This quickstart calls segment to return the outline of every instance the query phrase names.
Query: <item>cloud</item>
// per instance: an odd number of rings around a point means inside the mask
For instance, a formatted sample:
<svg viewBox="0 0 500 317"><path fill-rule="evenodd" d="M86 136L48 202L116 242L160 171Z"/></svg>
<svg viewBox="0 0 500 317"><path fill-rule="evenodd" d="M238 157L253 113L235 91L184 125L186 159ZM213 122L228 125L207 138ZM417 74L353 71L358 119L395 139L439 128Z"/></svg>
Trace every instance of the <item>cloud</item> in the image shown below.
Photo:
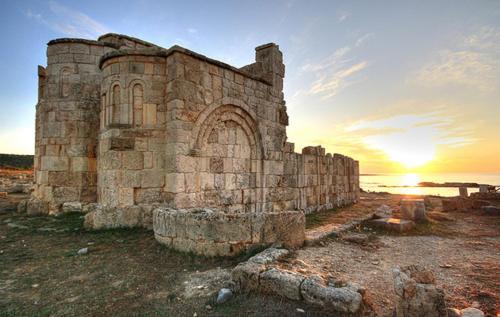
<svg viewBox="0 0 500 317"><path fill-rule="evenodd" d="M349 79L355 74L367 67L368 63L367 61L363 61L358 63L338 70L330 74L324 76L314 82L310 88L309 93L314 94L320 94L322 95L321 99L328 99L338 94L342 90L347 87L351 85L353 81Z"/></svg>
<svg viewBox="0 0 500 317"><path fill-rule="evenodd" d="M459 39L457 47L453 49L440 50L431 62L425 65L418 71L414 75L414 80L418 83L425 86L436 87L451 85L457 85L471 87L483 91L491 91L497 88L500 78L500 72L497 71L500 67L500 29L489 27L482 27L475 33Z"/></svg>
<svg viewBox="0 0 500 317"><path fill-rule="evenodd" d="M196 28L189 28L188 27L187 32L191 34L195 34L199 32L198 31Z"/></svg>
<svg viewBox="0 0 500 317"><path fill-rule="evenodd" d="M367 147L384 152L390 160L406 165L408 167L416 167L435 160L438 146L460 147L468 145L476 141L472 136L472 131L465 128L457 124L456 119L440 111L436 111L420 114L402 114L378 119L366 120L362 120L350 126L346 127L346 131L358 136Z"/></svg>
<svg viewBox="0 0 500 317"><path fill-rule="evenodd" d="M50 15L47 17L37 13L33 13L30 9L26 14L27 17L34 20L43 25L59 33L72 37L91 38L95 38L102 34L112 32L107 27L82 12L73 9L62 5L54 1L50 1L49 4Z"/></svg>
<svg viewBox="0 0 500 317"><path fill-rule="evenodd" d="M362 43L373 35L369 33L358 38L353 46L344 46L335 50L332 54L317 63L308 63L300 67L302 71L314 73L317 78L306 91L307 94L314 95L320 95L322 100L331 98L338 94L342 90L356 82L356 75L366 68L369 64L367 60L361 61L356 61L351 55L352 51L362 45Z"/></svg>
<svg viewBox="0 0 500 317"><path fill-rule="evenodd" d="M344 22L350 15L350 13L346 11L340 11L337 15L337 22L340 23Z"/></svg>

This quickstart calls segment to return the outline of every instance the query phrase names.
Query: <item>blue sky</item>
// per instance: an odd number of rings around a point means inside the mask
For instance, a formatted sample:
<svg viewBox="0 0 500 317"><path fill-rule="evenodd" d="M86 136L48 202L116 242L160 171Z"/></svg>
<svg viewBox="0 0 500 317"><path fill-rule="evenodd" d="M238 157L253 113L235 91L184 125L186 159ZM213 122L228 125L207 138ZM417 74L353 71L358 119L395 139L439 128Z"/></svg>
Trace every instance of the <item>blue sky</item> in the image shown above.
<svg viewBox="0 0 500 317"><path fill-rule="evenodd" d="M0 152L33 153L34 109L37 96L36 65L45 65L46 43L51 39L63 37L97 38L102 33L113 32L126 34L144 39L165 47L177 44L236 66L242 66L254 60L254 47L267 42L277 42L284 54L286 67L285 92L290 119L288 131L289 141L296 142L296 150L308 145L324 144L329 152L345 153L361 160L364 172L412 169L432 161L431 171L500 171L499 131L497 127L500 120L500 1L297 1L80 1L3 1L0 5L0 27L3 43L0 53Z"/></svg>

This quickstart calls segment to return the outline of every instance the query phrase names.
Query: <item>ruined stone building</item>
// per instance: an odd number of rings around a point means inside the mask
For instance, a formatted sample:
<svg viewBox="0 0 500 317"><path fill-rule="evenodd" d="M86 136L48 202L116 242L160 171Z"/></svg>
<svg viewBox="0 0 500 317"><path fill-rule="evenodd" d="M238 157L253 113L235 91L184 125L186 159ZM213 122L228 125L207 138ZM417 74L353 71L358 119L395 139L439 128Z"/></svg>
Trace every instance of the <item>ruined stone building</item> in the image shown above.
<svg viewBox="0 0 500 317"><path fill-rule="evenodd" d="M293 143L287 142L286 128L289 120L283 94L283 81L285 70L282 54L277 45L271 43L257 47L255 62L242 68L237 68L177 46L166 49L138 39L122 35L105 34L96 41L80 39L58 39L48 42L46 68L39 66L39 98L36 110L35 189L26 206L29 212L56 214L67 208L82 208L86 214L86 226L93 228L136 226L154 227L157 239L180 249L209 254L233 254L253 244L293 239L300 240L303 234L304 214L355 202L359 195L359 169L357 161L339 154L325 154L324 148L317 146L304 148L300 154L295 152ZM215 245L210 251L202 251Z"/></svg>

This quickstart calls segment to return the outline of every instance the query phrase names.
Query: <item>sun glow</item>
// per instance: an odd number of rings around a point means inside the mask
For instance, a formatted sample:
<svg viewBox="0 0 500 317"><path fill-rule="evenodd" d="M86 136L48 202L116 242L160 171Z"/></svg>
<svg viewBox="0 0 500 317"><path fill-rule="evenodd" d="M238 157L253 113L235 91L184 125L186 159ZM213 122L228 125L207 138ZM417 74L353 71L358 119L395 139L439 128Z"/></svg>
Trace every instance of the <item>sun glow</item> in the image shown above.
<svg viewBox="0 0 500 317"><path fill-rule="evenodd" d="M420 177L417 174L411 173L403 175L402 184L404 186L417 186L420 181Z"/></svg>

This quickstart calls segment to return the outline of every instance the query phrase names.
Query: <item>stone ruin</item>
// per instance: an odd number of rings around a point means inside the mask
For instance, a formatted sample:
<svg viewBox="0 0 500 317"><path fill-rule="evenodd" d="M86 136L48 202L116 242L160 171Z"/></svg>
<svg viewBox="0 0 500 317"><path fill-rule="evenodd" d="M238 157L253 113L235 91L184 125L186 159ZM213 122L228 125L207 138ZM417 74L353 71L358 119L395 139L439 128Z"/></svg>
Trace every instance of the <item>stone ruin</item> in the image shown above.
<svg viewBox="0 0 500 317"><path fill-rule="evenodd" d="M31 199L22 205L31 214L57 214L64 211L82 211L86 213L85 224L87 228L139 227L154 228L157 240L178 249L209 255L233 255L254 245L282 242L291 245L300 245L304 238L304 214L356 202L359 197L359 163L341 154L325 154L325 149L319 146L306 147L299 153L294 152L294 144L287 142L286 127L289 121L283 93L284 66L282 53L274 43L257 46L255 62L240 69L177 46L166 49L142 40L119 34L106 34L95 40L61 38L49 41L47 51L47 67L38 67L39 95L36 109L35 184Z"/></svg>

